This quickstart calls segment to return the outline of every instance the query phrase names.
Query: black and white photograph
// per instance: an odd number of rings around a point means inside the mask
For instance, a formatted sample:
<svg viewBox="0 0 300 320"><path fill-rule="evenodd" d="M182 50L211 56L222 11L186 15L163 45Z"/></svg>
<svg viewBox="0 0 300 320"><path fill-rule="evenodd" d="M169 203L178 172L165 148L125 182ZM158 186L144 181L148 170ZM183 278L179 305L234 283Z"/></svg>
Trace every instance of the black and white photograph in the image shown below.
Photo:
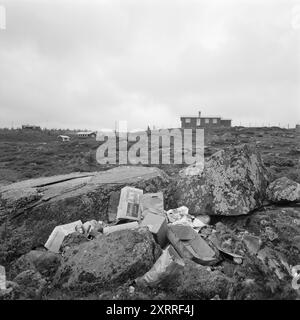
<svg viewBox="0 0 300 320"><path fill-rule="evenodd" d="M257 300L300 300L300 0L0 0L0 304L18 300L95 301L103 306L99 313L109 318L141 318L147 315L159 317L171 316L200 318L202 305L212 300L234 301Z"/></svg>

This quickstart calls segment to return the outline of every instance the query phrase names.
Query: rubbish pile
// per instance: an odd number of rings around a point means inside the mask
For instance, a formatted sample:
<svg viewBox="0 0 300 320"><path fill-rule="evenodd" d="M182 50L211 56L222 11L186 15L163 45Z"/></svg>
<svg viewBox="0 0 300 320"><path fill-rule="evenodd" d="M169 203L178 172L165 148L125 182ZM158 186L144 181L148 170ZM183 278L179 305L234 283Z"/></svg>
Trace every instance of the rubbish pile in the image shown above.
<svg viewBox="0 0 300 320"><path fill-rule="evenodd" d="M111 193L108 203L107 217L106 221L89 220L84 222L80 220L56 226L51 233L41 250L31 251L17 259L7 272L4 267L0 265L0 296L12 294L14 285L21 292L25 282L32 281L34 290L40 294L45 286L45 279L52 287L69 288L80 286L84 281L93 288L97 288L108 283L114 285L122 281L130 285L129 290L130 296L146 288L162 287L179 279L178 294L189 297L191 290L194 296L214 298L220 293L224 297L229 277L235 279L241 274L247 274L241 283L247 288L254 284L253 275L248 278L248 273L243 273L246 269L259 267L262 273L267 273L270 277L274 276L281 281L288 276L293 277L293 267L286 259L284 255L278 252L276 246L280 233L270 222L269 216L257 213L256 219L261 226L259 236L253 230L249 232L242 228L231 229L221 222L212 223L213 217L206 215L191 215L187 206L165 210L163 192L145 193L142 189L126 186L119 191ZM274 291L277 284L276 280L271 280L269 287ZM291 219L297 225L297 211ZM216 279L212 286L210 279ZM238 291L238 284L234 290ZM29 295L35 297L33 292Z"/></svg>
<svg viewBox="0 0 300 320"><path fill-rule="evenodd" d="M165 281L185 267L185 259L191 260L203 266L211 266L215 265L225 257L231 259L238 264L242 263L242 256L222 249L217 238L213 233L209 239L205 239L199 234L202 229L209 226L210 220L210 216L199 216L195 217L189 214L189 209L184 206L166 211L164 209L164 198L162 192L144 194L143 190L127 186L122 188L119 197L119 203L116 207L117 193L112 194L109 202L108 217L108 224L102 221L91 220L84 223L80 220L67 224L55 227L45 245L48 250L57 253L62 253L64 256L64 248L61 248L65 237L71 234L80 234L88 240L92 240L101 236L106 236L117 231L135 229L147 227L152 234L155 241L162 249L162 253L150 270L140 277L135 280L136 284L150 287L155 286Z"/></svg>

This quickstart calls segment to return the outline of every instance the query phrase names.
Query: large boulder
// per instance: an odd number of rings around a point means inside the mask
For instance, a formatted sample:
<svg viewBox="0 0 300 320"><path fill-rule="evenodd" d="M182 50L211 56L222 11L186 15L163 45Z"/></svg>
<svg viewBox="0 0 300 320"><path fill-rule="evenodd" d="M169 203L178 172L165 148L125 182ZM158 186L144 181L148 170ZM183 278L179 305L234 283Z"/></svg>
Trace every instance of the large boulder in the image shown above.
<svg viewBox="0 0 300 320"><path fill-rule="evenodd" d="M111 193L119 190L127 185L142 189L146 192L155 192L163 190L169 183L169 178L164 172L157 168L137 166L123 166L101 172L77 173L59 176L28 180L5 186L0 188L0 236L1 240L0 247L0 263L6 266L12 261L36 247L44 245L55 226L79 220L83 222L94 219L108 221L108 206Z"/></svg>
<svg viewBox="0 0 300 320"><path fill-rule="evenodd" d="M94 240L73 247L66 251L63 262L54 279L53 285L56 288L71 291L75 296L77 291L79 295L90 292L95 292L114 287L142 275L150 269L162 252L160 248L156 243L152 235L146 227L133 230L127 230L117 231L107 235L100 235Z"/></svg>
<svg viewBox="0 0 300 320"><path fill-rule="evenodd" d="M191 214L198 215L223 215L227 216L244 215L248 213L262 205L268 183L268 176L267 171L259 154L254 146L245 144L241 146L219 151L211 156L205 163L204 170L192 170L189 166L180 173L180 177L176 184L175 200L178 206L184 205L188 207Z"/></svg>
<svg viewBox="0 0 300 320"><path fill-rule="evenodd" d="M47 282L41 275L40 273L33 270L25 270L16 276L13 281L19 286L18 290L20 293L19 299L41 299L43 292L46 288Z"/></svg>
<svg viewBox="0 0 300 320"><path fill-rule="evenodd" d="M34 270L38 272L42 275L48 277L53 277L56 272L61 262L61 256L58 254L49 251L33 250L22 256L15 261L14 261L9 270L9 274L10 278L13 278L21 272L28 270Z"/></svg>
<svg viewBox="0 0 300 320"><path fill-rule="evenodd" d="M287 177L284 177L277 179L271 183L268 187L266 192L268 200L274 203L300 202L300 184L294 181L287 178Z"/></svg>

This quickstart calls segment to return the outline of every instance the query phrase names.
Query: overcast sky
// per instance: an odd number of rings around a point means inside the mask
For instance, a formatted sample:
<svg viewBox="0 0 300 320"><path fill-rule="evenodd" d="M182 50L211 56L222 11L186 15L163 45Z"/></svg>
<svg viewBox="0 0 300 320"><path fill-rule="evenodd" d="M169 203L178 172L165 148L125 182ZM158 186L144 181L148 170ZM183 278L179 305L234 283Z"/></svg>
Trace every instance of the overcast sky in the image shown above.
<svg viewBox="0 0 300 320"><path fill-rule="evenodd" d="M0 4L6 9L6 30L0 29L0 127L30 123L52 128L66 128L97 129L114 127L115 120L127 120L130 128L145 128L148 124L160 127L178 127L180 115L195 114L201 109L203 115L217 115L233 119L233 125L289 124L293 127L300 119L300 1L278 0L263 1L163 0L48 0L0 0Z"/></svg>

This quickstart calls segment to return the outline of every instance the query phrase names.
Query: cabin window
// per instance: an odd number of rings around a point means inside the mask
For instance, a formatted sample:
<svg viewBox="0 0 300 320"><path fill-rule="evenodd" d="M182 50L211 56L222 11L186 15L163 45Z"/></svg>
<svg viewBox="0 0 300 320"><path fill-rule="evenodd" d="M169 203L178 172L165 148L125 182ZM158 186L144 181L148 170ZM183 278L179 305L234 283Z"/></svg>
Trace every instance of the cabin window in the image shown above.
<svg viewBox="0 0 300 320"><path fill-rule="evenodd" d="M217 119L213 119L213 124L217 124Z"/></svg>
<svg viewBox="0 0 300 320"><path fill-rule="evenodd" d="M200 126L200 119L201 118L197 119L197 126Z"/></svg>
<svg viewBox="0 0 300 320"><path fill-rule="evenodd" d="M185 121L187 123L191 123L191 119L190 118L186 118Z"/></svg>
<svg viewBox="0 0 300 320"><path fill-rule="evenodd" d="M205 124L209 124L209 119L207 117L205 120Z"/></svg>

